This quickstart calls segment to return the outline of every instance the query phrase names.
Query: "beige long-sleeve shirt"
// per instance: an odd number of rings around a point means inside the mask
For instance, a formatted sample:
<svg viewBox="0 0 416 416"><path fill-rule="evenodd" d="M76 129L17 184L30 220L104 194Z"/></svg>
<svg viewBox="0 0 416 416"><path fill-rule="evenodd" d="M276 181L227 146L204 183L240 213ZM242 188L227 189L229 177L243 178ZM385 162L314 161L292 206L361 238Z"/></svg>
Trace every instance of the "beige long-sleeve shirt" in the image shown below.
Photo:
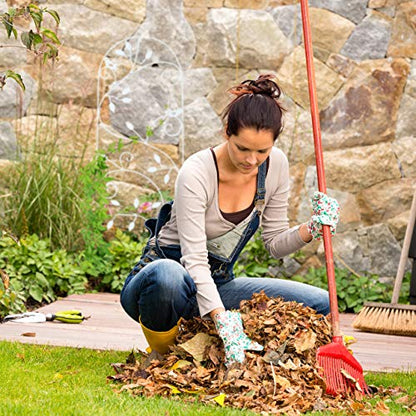
<svg viewBox="0 0 416 416"><path fill-rule="evenodd" d="M195 282L197 289L197 300L201 316L206 316L211 311L223 305L217 289L211 275L208 259L207 240L220 236L237 226L223 218L220 211L218 200L218 184L217 173L213 156L209 148L196 153L187 159L179 171L175 187L175 198L172 210L171 218L162 228L159 235L159 242L161 246L172 244L180 244L182 253L181 262ZM289 168L287 158L281 150L273 147L270 157L269 167L266 178L265 206L261 219L262 237L267 249L273 257L280 258L298 250L306 244L301 238L296 227L289 228L289 224L287 214L289 190Z"/></svg>

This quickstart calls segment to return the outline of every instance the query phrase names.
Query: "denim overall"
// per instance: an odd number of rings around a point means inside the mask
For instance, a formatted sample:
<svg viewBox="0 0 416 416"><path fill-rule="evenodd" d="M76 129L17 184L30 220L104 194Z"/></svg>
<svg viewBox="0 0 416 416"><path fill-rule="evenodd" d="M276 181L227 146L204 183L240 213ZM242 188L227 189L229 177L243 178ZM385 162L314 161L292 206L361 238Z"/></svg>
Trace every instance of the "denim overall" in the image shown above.
<svg viewBox="0 0 416 416"><path fill-rule="evenodd" d="M144 224L151 234L140 260L134 267L128 276L121 293L121 304L128 314L138 322L139 318L145 326L156 331L166 331L171 329L181 317L189 319L200 314L196 300L196 286L189 274L180 263L181 250L179 245L159 246L158 235L162 227L171 217L172 201L163 205L157 218L148 219ZM207 241L208 259L213 279L226 309L238 308L241 300L250 299L253 293L263 290L269 296L281 296L287 300L293 300L305 303L322 313L328 313L329 309L326 291L297 282L271 278L234 278L233 267L244 247L259 227L261 217L265 201L265 181L267 170L266 161L258 169L256 194L254 202L255 208L248 218L222 236Z"/></svg>

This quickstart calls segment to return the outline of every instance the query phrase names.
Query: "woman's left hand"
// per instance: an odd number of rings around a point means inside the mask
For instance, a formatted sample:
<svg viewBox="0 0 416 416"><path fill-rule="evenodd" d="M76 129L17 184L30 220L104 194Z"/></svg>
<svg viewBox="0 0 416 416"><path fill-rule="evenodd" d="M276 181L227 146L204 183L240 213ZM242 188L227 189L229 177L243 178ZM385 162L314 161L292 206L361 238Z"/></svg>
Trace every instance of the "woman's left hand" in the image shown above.
<svg viewBox="0 0 416 416"><path fill-rule="evenodd" d="M340 209L339 204L336 199L332 198L321 192L315 192L312 200L313 215L307 224L308 232L312 235L313 239L320 240L323 235L322 225L328 225L332 235L335 235L336 229L339 219L339 215Z"/></svg>

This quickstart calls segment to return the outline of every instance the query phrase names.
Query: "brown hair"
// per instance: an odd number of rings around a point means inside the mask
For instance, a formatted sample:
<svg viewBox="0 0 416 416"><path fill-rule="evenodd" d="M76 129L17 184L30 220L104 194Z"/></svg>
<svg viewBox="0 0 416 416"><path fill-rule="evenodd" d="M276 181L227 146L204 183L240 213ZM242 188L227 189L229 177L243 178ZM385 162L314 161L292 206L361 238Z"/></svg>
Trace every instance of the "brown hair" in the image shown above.
<svg viewBox="0 0 416 416"><path fill-rule="evenodd" d="M236 96L230 104L225 109L222 116L226 124L226 136L237 135L240 129L245 128L253 128L257 130L269 130L273 132L274 141L281 132L283 127L282 115L285 110L279 100L282 91L275 81L272 80L274 76L270 74L264 74L259 76L256 80L246 80L227 91Z"/></svg>

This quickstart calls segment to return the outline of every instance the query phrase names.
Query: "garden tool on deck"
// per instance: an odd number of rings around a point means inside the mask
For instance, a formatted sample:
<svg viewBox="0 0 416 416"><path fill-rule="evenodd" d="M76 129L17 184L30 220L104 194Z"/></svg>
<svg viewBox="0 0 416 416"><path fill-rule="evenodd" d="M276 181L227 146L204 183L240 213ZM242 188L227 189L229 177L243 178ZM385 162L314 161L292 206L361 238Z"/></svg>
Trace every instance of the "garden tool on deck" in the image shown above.
<svg viewBox="0 0 416 416"><path fill-rule="evenodd" d="M317 360L319 365L323 370L326 383L326 393L334 395L357 391L358 390L368 394L369 389L364 379L362 367L344 345L339 323L339 315L336 288L330 226L323 224L323 238L325 254L332 327L332 343L319 347L317 353ZM315 79L311 33L307 0L300 0L306 61L313 132L318 184L318 188L320 192L326 193L326 188L319 116Z"/></svg>
<svg viewBox="0 0 416 416"><path fill-rule="evenodd" d="M83 316L82 312L77 310L68 310L64 311L57 312L53 314L51 313L45 314L37 312L29 312L17 314L8 315L4 318L4 322L29 323L42 323L48 321L52 321L56 320L61 322L68 323L77 324L88 318L88 317Z"/></svg>
<svg viewBox="0 0 416 416"><path fill-rule="evenodd" d="M416 305L406 305L398 304L400 292L407 262L410 254L413 256L415 248L410 249L416 220L416 190L415 190L410 211L410 215L407 226L398 267L395 279L391 303L385 303L369 302L365 303L363 307L353 322L353 327L363 331L399 335L416 336Z"/></svg>

